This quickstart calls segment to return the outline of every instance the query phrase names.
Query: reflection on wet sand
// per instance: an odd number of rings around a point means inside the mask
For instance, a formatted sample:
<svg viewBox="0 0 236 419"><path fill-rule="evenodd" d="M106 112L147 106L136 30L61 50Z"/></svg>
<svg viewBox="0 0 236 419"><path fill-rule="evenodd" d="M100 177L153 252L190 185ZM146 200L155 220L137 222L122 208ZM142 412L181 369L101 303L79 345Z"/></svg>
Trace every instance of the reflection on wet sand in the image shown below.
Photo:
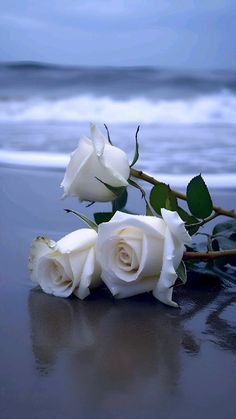
<svg viewBox="0 0 236 419"><path fill-rule="evenodd" d="M227 310L232 308L235 312L236 306L236 296L229 293L227 296L227 292L221 299L221 301L207 318L206 327L206 334L212 336L212 341L216 344L223 349L229 350L236 354L236 322L235 316L227 315ZM222 318L221 316L226 317L226 319Z"/></svg>
<svg viewBox="0 0 236 419"><path fill-rule="evenodd" d="M143 402L142 407L151 411L158 402L162 407L163 411L167 412L169 404L168 397L178 397L181 378L185 369L186 357L193 356L199 357L202 343L213 340L218 346L235 352L236 325L232 325L227 319L222 320L221 316L225 309L236 301L236 297L218 290L202 293L193 293L185 290L182 295L182 310L174 310L156 302L149 296L130 299L117 302L102 295L98 295L85 301L74 299L65 300L46 295L35 289L29 293L29 308L31 323L32 346L37 369L41 376L52 372L56 365L58 370L60 363L66 363L64 380L68 390L79 403L81 412L92 413L95 405L103 412L112 416L112 407L115 403L121 406L120 417L122 417L123 409L129 408L135 401L132 396ZM149 403L153 399L153 406Z"/></svg>
<svg viewBox="0 0 236 419"><path fill-rule="evenodd" d="M75 389L83 387L83 391L80 395L80 403L87 405L86 398L93 399L93 403L105 403L106 408L114 397L122 397L122 403L129 403L126 399L131 388L135 389L136 395L142 397L142 393L146 392L153 381L155 392L158 390L159 395L175 391L179 378L181 368L180 357L180 346L185 334L183 328L172 315L171 309L166 309L149 299L118 302L105 298L80 302L76 299L64 300L46 295L37 290L31 290L29 297L29 308L31 321L32 339L32 346L37 368L40 374L48 372L52 369L55 362L61 363L60 353L64 352L67 356L67 378L70 388ZM97 389L95 393L91 397L91 388Z"/></svg>
<svg viewBox="0 0 236 419"><path fill-rule="evenodd" d="M69 301L55 298L52 303L48 295L43 296L41 290L36 289L30 291L29 298L29 308L32 331L32 348L38 370L42 373L48 373L56 361L57 353L70 345L71 339L71 325L73 322L73 311Z"/></svg>

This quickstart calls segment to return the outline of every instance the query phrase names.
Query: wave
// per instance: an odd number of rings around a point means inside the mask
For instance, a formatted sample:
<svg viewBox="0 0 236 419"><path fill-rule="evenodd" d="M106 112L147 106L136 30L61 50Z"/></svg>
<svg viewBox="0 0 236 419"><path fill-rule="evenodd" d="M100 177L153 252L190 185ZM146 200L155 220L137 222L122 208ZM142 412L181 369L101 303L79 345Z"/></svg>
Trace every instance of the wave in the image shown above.
<svg viewBox="0 0 236 419"><path fill-rule="evenodd" d="M69 160L69 154L59 153L35 152L18 151L0 150L0 166L20 168L37 169L44 169L60 171L61 172L65 170ZM205 181L206 181L209 187L217 189L225 189L225 185L227 185L227 189L235 189L236 181L236 173L225 173L215 174L203 173ZM170 174L150 173L151 176L158 177L159 181L165 182L175 187L185 187L194 175L189 173L183 174Z"/></svg>
<svg viewBox="0 0 236 419"><path fill-rule="evenodd" d="M236 81L236 70L232 69L218 69L206 70L169 68L154 66L109 66L69 65L58 64L49 62L23 61L11 62L0 62L0 70L14 70L25 71L38 70L39 72L42 70L54 70L66 72L68 73L77 71L78 73L85 72L94 73L92 75L108 73L111 77L112 73L114 75L141 74L145 77L145 74L153 75L157 78L161 76L162 80L167 78L168 80L171 79L191 81L207 80L208 82L214 79L220 81L226 81L230 79L230 81Z"/></svg>
<svg viewBox="0 0 236 419"><path fill-rule="evenodd" d="M236 95L226 91L223 91L219 93L210 95L203 95L194 98L178 99L169 99L151 100L143 98L135 98L128 100L115 100L109 97L96 97L84 95L66 98L57 98L52 99L36 97L23 99L5 99L0 100L0 123L13 122L49 122L53 121L62 122L84 122L91 121L103 123L120 123L165 124L169 125L180 124L186 125L197 124L236 124Z"/></svg>
<svg viewBox="0 0 236 419"><path fill-rule="evenodd" d="M17 70L30 70L34 69L37 70L46 69L50 69L54 68L57 69L62 67L55 64L39 62L29 61L21 61L19 62L4 62L0 63L0 70L3 69L7 69L12 70L10 69Z"/></svg>
<svg viewBox="0 0 236 419"><path fill-rule="evenodd" d="M16 62L14 63L0 63L0 75L1 95L10 98L14 96L23 97L43 96L45 98L66 97L86 95L92 95L96 97L109 97L115 100L128 100L141 97L150 100L193 98L200 95L208 95L225 90L236 94L236 70L210 70L206 71L181 69L172 69L153 67L135 67L131 66L123 67L114 67L68 66L64 66L46 63L28 62Z"/></svg>

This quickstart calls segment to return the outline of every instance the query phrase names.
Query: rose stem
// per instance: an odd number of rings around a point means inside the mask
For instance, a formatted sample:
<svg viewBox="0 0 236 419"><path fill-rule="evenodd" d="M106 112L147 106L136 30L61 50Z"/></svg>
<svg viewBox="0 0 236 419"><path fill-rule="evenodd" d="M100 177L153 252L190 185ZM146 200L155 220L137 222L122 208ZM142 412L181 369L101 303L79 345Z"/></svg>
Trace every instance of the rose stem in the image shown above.
<svg viewBox="0 0 236 419"><path fill-rule="evenodd" d="M228 256L236 256L236 249L232 249L230 250L211 251L207 252L184 252L183 258L184 260L203 259L207 259L211 260L217 258Z"/></svg>
<svg viewBox="0 0 236 419"><path fill-rule="evenodd" d="M156 185L158 185L163 182L161 182L155 179L154 177L150 176L142 171L131 168L130 174L134 177L147 182L155 186ZM236 218L236 214L234 210L226 210L222 208L214 206L213 207L214 211L219 215L222 215L227 216L232 218ZM175 195L178 198L182 200L187 201L186 195L172 189L172 191Z"/></svg>
<svg viewBox="0 0 236 419"><path fill-rule="evenodd" d="M188 224L184 227L188 228L195 227L200 227L216 218L221 215L221 214L214 212L212 215L202 220L201 222L193 224Z"/></svg>

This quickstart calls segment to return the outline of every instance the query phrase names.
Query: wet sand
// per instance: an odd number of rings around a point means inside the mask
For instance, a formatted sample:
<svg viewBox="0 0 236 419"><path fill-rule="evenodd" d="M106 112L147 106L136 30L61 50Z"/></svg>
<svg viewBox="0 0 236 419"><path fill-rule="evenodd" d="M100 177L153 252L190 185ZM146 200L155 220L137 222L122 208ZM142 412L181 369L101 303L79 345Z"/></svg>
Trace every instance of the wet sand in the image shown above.
<svg viewBox="0 0 236 419"><path fill-rule="evenodd" d="M0 257L0 321L1 343L0 370L0 419L26 418L47 419L110 418L152 419L161 418L200 419L204 418L225 419L235 418L236 406L236 286L225 288L211 282L204 287L190 280L188 286L176 288L175 297L181 308L175 309L164 306L149 295L139 296L126 300L115 301L105 289L98 290L83 302L73 297L66 300L47 295L32 287L27 270L27 258L31 239L38 235L46 235L56 240L64 234L83 226L77 218L63 212L64 207L84 209L75 199L60 200L61 192L58 186L63 173L36 170L0 168L1 187L0 222L2 247ZM230 208L235 207L235 191L217 191L213 194L215 203ZM129 205L131 209L141 205L138 196L134 194ZM86 209L88 216L96 210L103 209L104 204Z"/></svg>

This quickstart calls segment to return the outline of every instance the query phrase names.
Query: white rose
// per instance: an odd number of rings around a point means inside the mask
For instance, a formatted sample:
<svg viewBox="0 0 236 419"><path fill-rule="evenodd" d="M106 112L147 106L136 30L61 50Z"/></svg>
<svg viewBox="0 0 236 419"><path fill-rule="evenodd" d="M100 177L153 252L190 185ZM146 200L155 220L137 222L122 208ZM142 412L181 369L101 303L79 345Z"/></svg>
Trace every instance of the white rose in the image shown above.
<svg viewBox="0 0 236 419"><path fill-rule="evenodd" d="M182 259L185 248L184 243L190 243L191 239L186 230L183 222L177 213L162 208L162 219L150 216L133 215L117 212L113 217L110 222L99 224L98 237L96 248L98 257L102 270L102 279L116 298L123 298L145 292L152 291L154 296L162 302L174 306L178 306L172 299L173 285L177 278L176 270Z"/></svg>
<svg viewBox="0 0 236 419"><path fill-rule="evenodd" d="M130 169L127 155L120 149L111 145L102 133L98 130L94 124L91 124L91 134L92 140L85 137L81 138L77 149L72 153L70 161L67 167L65 175L61 185L64 189L64 193L63 197L69 196L78 196L81 201L99 201L103 202L113 200L116 196L105 186L99 180L114 187L128 186L127 180L130 173Z"/></svg>
<svg viewBox="0 0 236 419"><path fill-rule="evenodd" d="M67 297L73 293L80 299L84 299L90 292L89 288L97 285L101 282L100 275L100 267L95 256L95 246L97 238L97 233L91 229L80 229L67 235L57 242L43 237L38 237L32 241L29 259L29 269L31 278L33 282L40 285L44 292L61 297Z"/></svg>

